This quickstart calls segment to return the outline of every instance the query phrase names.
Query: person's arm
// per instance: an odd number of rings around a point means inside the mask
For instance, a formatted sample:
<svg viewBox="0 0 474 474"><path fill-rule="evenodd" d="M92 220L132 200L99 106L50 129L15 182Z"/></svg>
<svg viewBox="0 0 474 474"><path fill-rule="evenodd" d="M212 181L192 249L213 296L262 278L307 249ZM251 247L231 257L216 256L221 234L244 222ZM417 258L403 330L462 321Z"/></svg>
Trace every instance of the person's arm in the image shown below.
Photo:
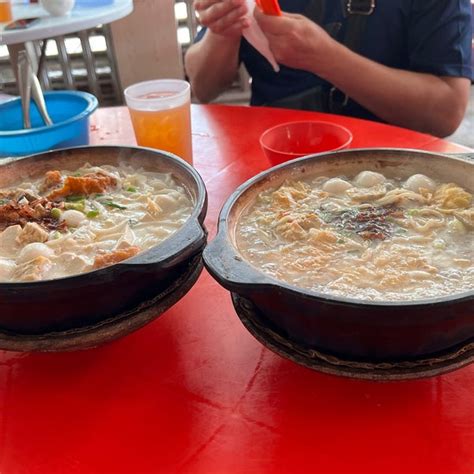
<svg viewBox="0 0 474 474"><path fill-rule="evenodd" d="M454 132L462 120L468 102L470 81L466 78L458 77L439 77L435 75L390 68L363 57L334 40L320 27L303 16L287 14L281 17L272 17L264 15L256 10L255 16L269 40L271 48L278 62L289 67L310 71L328 81L363 106L382 119L390 123L439 136L446 136Z"/></svg>
<svg viewBox="0 0 474 474"><path fill-rule="evenodd" d="M236 76L239 64L238 57L240 42L240 38L225 38L208 30L205 34L202 40L192 45L185 54L185 67L194 95L200 102L204 103L209 102L214 99L230 85Z"/></svg>
<svg viewBox="0 0 474 474"><path fill-rule="evenodd" d="M466 78L458 77L439 77L435 75L390 68L358 55L335 41L327 56L331 61L319 62L319 75L325 79L386 122L442 137L450 135L457 129L463 118L469 98L470 81Z"/></svg>
<svg viewBox="0 0 474 474"><path fill-rule="evenodd" d="M248 26L249 20L245 17L247 10L244 0L196 0L194 6L199 15L201 24L207 27L204 37L188 49L185 58L185 68L195 97L201 102L208 102L214 99L230 85L236 76L239 65L239 52L242 30Z"/></svg>

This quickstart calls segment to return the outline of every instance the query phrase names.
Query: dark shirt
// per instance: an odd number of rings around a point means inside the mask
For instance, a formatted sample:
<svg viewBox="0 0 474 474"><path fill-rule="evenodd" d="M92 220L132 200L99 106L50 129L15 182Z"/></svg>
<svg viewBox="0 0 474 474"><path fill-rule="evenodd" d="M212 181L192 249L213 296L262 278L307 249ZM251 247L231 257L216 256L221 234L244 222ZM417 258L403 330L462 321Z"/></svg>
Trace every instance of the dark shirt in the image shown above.
<svg viewBox="0 0 474 474"><path fill-rule="evenodd" d="M358 48L358 53L377 62L391 67L413 71L431 73L438 76L466 77L472 79L471 49L472 33L470 0L377 0L374 13L368 17ZM330 85L312 73L281 66L280 72L275 73L270 65L244 38L241 43L240 58L245 65L252 79L251 105L264 105L319 85L329 89ZM340 24L340 29L334 38L341 42L345 36L346 21L345 8L346 0L326 0L325 10L318 22L324 27ZM280 5L283 11L304 14L308 5L311 0L280 0ZM376 118L372 114L351 100L342 113L349 115L366 118ZM357 71L354 71L354 80L357 80Z"/></svg>

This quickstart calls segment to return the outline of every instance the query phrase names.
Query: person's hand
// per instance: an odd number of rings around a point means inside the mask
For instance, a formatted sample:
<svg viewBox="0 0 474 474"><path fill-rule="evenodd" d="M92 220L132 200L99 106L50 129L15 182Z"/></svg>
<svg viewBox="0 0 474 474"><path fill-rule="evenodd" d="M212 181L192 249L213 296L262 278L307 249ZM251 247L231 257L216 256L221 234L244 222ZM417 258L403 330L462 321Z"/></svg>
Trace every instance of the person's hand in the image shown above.
<svg viewBox="0 0 474 474"><path fill-rule="evenodd" d="M243 30L249 26L248 11L245 0L195 0L193 5L196 11L199 15L199 19L200 23L214 33L223 36L232 37L241 36Z"/></svg>
<svg viewBox="0 0 474 474"><path fill-rule="evenodd" d="M331 44L334 40L318 25L302 15L285 13L280 16L273 16L264 14L256 7L254 14L255 18L265 35L268 39L270 48L278 63L292 68L306 70L314 73L318 73L319 64L328 60L327 53Z"/></svg>

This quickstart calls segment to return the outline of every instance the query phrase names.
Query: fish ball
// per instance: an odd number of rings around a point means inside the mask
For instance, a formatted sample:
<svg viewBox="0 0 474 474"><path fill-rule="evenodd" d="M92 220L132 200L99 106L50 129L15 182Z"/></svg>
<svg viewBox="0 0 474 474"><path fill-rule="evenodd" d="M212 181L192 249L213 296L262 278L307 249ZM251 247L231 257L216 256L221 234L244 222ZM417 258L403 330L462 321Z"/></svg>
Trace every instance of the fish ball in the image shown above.
<svg viewBox="0 0 474 474"><path fill-rule="evenodd" d="M431 192L435 190L436 186L433 180L426 176L422 174L415 174L408 178L404 184L404 188L414 192L419 193L420 188L424 188Z"/></svg>
<svg viewBox="0 0 474 474"><path fill-rule="evenodd" d="M323 191L333 194L338 195L342 194L349 189L353 186L348 182L340 178L332 178L325 182L322 187Z"/></svg>
<svg viewBox="0 0 474 474"><path fill-rule="evenodd" d="M82 212L75 210L67 210L62 214L61 219L65 221L68 226L74 227L78 227L85 218L85 216Z"/></svg>
<svg viewBox="0 0 474 474"><path fill-rule="evenodd" d="M41 256L48 258L54 255L54 251L46 245L38 242L34 242L27 245L22 249L17 259L18 263L22 263L27 262Z"/></svg>
<svg viewBox="0 0 474 474"><path fill-rule="evenodd" d="M362 171L355 177L354 182L358 187L368 188L376 186L384 183L386 179L382 174L370 171Z"/></svg>

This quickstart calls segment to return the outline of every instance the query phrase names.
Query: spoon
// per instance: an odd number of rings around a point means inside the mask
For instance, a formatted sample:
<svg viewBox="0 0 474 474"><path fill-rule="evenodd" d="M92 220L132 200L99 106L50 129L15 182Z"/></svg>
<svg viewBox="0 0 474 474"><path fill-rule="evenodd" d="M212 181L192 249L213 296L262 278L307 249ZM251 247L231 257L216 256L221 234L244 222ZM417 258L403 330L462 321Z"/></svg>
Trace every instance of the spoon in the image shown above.
<svg viewBox="0 0 474 474"><path fill-rule="evenodd" d="M32 75L31 74L32 83L31 81L32 91L32 96L46 125L52 125L53 123L48 113L43 93L38 77L34 74L30 64L30 68Z"/></svg>
<svg viewBox="0 0 474 474"><path fill-rule="evenodd" d="M37 106L43 120L46 125L52 125L53 123L48 113L44 97L40 83L36 75L34 74L32 66L26 51L20 51L18 58L18 70L19 86L22 105L24 128L31 128L30 110L29 105L32 97Z"/></svg>
<svg viewBox="0 0 474 474"><path fill-rule="evenodd" d="M30 111L29 107L31 98L31 83L30 66L26 52L27 51L20 51L18 55L18 62L17 62L19 90L21 98L22 109L23 117L23 125L25 129L31 128Z"/></svg>

